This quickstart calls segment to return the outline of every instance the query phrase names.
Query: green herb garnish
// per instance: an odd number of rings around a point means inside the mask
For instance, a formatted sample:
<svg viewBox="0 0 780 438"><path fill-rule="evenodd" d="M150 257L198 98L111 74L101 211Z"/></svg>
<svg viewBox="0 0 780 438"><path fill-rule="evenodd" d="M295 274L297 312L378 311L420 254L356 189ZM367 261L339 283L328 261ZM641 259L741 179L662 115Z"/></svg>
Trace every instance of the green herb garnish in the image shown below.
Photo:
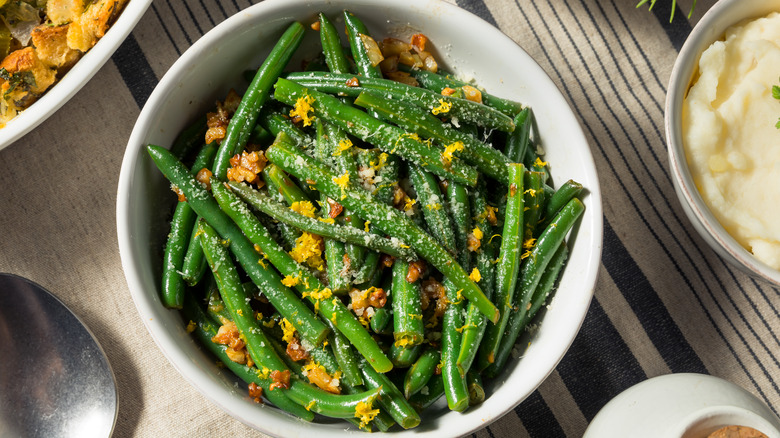
<svg viewBox="0 0 780 438"><path fill-rule="evenodd" d="M636 7L638 8L649 2L648 10L652 10L657 0L641 0ZM672 0L671 13L669 22L671 23L673 20L676 8L676 0ZM691 8L687 16L689 20L692 16L693 11L696 5L696 0L694 0L691 6Z"/></svg>
<svg viewBox="0 0 780 438"><path fill-rule="evenodd" d="M772 95L774 99L779 100L780 100L780 86L776 85L772 85ZM776 129L780 129L780 118L778 118L778 120L775 125ZM779 80L780 82L780 77Z"/></svg>
<svg viewBox="0 0 780 438"><path fill-rule="evenodd" d="M3 95L4 99L19 86L22 86L23 91L29 91L31 88L36 86L36 81L32 72L27 71L10 74L5 68L0 68L0 78L8 82L9 86L8 90Z"/></svg>

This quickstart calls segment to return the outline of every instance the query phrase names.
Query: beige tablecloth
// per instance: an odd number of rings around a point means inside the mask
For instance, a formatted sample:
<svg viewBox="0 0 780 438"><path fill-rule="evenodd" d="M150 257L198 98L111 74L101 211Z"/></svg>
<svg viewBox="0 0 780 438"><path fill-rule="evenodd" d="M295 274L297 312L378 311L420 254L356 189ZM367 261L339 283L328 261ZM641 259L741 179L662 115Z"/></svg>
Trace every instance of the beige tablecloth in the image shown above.
<svg viewBox="0 0 780 438"><path fill-rule="evenodd" d="M605 231L604 254L595 296L580 334L559 366L532 396L507 416L475 434L480 437L579 437L600 408L621 391L650 377L675 372L701 372L723 377L751 391L775 411L780 410L779 299L776 289L733 270L703 243L685 217L672 189L663 132L663 110L667 81L679 48L691 27L715 1L700 0L690 21L685 17L692 0L681 0L674 23L668 24L669 0L659 0L654 12L635 8L634 0L456 0L458 4L494 24L520 44L546 70L578 113L596 159L604 196ZM126 142L142 104L165 71L193 41L228 16L251 5L245 0L156 0L116 54L71 101L31 133L0 153L0 271L23 275L51 290L90 326L105 349L117 377L120 405L115 437L204 436L264 436L227 415L185 382L156 347L136 312L122 272L115 230L115 198L119 169Z"/></svg>

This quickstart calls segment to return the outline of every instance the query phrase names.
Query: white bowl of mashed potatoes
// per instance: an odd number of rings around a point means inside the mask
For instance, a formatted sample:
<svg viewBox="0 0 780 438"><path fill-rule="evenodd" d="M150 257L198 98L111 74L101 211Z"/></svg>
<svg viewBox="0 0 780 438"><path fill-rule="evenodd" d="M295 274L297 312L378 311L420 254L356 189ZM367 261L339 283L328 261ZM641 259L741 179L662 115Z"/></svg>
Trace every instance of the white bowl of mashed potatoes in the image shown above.
<svg viewBox="0 0 780 438"><path fill-rule="evenodd" d="M780 100L773 96L773 86L780 86L780 0L721 0L704 15L688 37L673 68L666 101L666 134L675 189L687 215L706 242L723 258L752 275L780 285L780 150Z"/></svg>

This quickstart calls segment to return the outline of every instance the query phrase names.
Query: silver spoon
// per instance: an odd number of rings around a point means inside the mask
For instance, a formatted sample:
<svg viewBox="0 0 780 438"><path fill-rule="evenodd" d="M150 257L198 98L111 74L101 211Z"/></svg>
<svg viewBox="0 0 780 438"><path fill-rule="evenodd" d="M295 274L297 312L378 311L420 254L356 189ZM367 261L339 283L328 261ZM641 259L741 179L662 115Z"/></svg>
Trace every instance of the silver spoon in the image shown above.
<svg viewBox="0 0 780 438"><path fill-rule="evenodd" d="M59 299L38 285L24 278L9 274L0 274L0 437L109 437L113 430L117 413L117 395L114 375L102 349L88 329Z"/></svg>

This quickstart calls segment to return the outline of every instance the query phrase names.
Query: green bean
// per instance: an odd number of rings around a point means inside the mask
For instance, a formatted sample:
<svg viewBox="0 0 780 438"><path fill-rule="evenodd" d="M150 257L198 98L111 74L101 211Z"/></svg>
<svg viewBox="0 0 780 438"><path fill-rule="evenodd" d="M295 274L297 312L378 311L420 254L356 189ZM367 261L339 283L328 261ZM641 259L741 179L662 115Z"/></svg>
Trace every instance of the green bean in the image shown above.
<svg viewBox="0 0 780 438"><path fill-rule="evenodd" d="M448 304L443 317L441 339L442 375L444 382L445 394L449 409L460 412L468 408L469 402L469 397L465 379L456 363L461 344L461 334L458 330L462 330L464 301L457 288L449 278L444 278L444 285Z"/></svg>
<svg viewBox="0 0 780 438"><path fill-rule="evenodd" d="M253 310L249 304L249 298L245 293L241 283L237 269L234 265L227 249L215 230L202 219L199 223L199 239L204 250L204 254L217 281L221 297L239 331L245 340L247 349L253 360L257 362L260 366L279 371L287 370L286 366L277 354L271 349L268 339L258 325Z"/></svg>
<svg viewBox="0 0 780 438"><path fill-rule="evenodd" d="M484 183L471 193L472 214L475 219L477 227L482 234L476 255L474 264L481 278L479 283L488 298L492 299L495 282L496 272L494 261L496 257L496 245L491 240L493 229L487 218L488 212L484 192ZM476 356L487 325L484 317L473 304L469 303L465 320L460 351L456 361L462 374L469 370Z"/></svg>
<svg viewBox="0 0 780 438"><path fill-rule="evenodd" d="M164 176L175 186L184 193L192 209L216 229L220 236L230 242L230 248L244 270L277 310L300 332L303 338L315 345L323 341L328 331L309 308L283 284L276 273L261 266L258 262L259 257L252 244L226 214L221 211L216 201L197 180L191 176L185 166L165 149L159 146L149 145L147 151Z"/></svg>
<svg viewBox="0 0 780 438"><path fill-rule="evenodd" d="M329 286L334 293L344 293L348 291L351 285L351 257L346 253L344 243L330 238L324 239L326 268L329 282ZM315 155L324 162L332 158L333 153L336 149L332 144L328 136L325 132L325 128L321 119L315 121L317 134L316 138ZM341 213L334 211L335 207L326 195L320 193L320 200L326 217L333 219Z"/></svg>
<svg viewBox="0 0 780 438"><path fill-rule="evenodd" d="M370 363L381 372L386 372L392 369L392 363L382 352L376 342L362 325L338 298L330 299L323 284L310 272L301 266L273 240L269 233L234 193L218 184L212 187L222 207L231 218L240 224L240 228L252 244L257 245L264 255L285 278L294 282L294 287L308 298L325 318L339 330L366 359Z"/></svg>
<svg viewBox="0 0 780 438"><path fill-rule="evenodd" d="M441 375L434 375L422 389L410 397L409 402L419 413L431 406L445 394L444 383Z"/></svg>
<svg viewBox="0 0 780 438"><path fill-rule="evenodd" d="M454 254L456 250L456 244L452 226L451 220L445 208L444 198L442 194L436 177L417 166L409 165L409 172L410 179L417 195L417 199L423 212L423 216L426 224L434 238L451 253Z"/></svg>
<svg viewBox="0 0 780 438"><path fill-rule="evenodd" d="M206 271L206 262L200 244L197 240L197 235L196 230L197 224L193 224L193 229L191 234L190 241L185 254L181 269L182 277L188 285L193 286L197 284L201 279ZM191 169L195 176L202 168L210 168L212 164L217 151L217 145L212 143L204 146L194 162Z"/></svg>
<svg viewBox="0 0 780 438"><path fill-rule="evenodd" d="M271 133L273 137L277 136L280 132L284 132L298 143L309 149L313 149L315 142L313 137L299 128L290 118L276 110L270 110L268 111L262 111L258 122L263 126Z"/></svg>
<svg viewBox="0 0 780 438"><path fill-rule="evenodd" d="M525 170L523 164L509 164L510 178L511 182L509 186L503 230L501 237L501 244L496 274L496 288L493 300L501 312L501 316L498 323L488 325L479 350L479 359L480 369L484 369L493 361L512 308L517 278L521 263L524 207L524 178Z"/></svg>
<svg viewBox="0 0 780 438"><path fill-rule="evenodd" d="M544 174L539 172L530 171L526 172L524 181L525 187L525 204L523 238L523 245L530 244L531 240L536 234L542 212L542 206L545 194L543 187L543 182Z"/></svg>
<svg viewBox="0 0 780 438"><path fill-rule="evenodd" d="M400 246L391 240L356 228L327 223L317 219L307 217L275 201L261 192L245 184L231 181L227 184L240 198L258 210L281 222L289 224L301 230L325 237L370 248L405 260L412 260L417 259L414 251Z"/></svg>
<svg viewBox="0 0 780 438"><path fill-rule="evenodd" d="M399 100L392 100L376 91L366 90L359 95L355 100L356 105L375 111L386 120L390 121L404 129L424 137L434 139L453 149L453 154L474 167L484 174L493 178L504 184L508 184L508 174L505 166L510 162L504 154L474 137L448 124L443 123L428 112L415 105Z"/></svg>
<svg viewBox="0 0 780 438"><path fill-rule="evenodd" d="M471 222L471 215L468 190L464 186L451 182L447 184L446 193L447 203L452 221L455 240L456 244L455 248L459 263L464 267L469 267L471 264L471 253L468 248L469 235L472 231Z"/></svg>
<svg viewBox="0 0 780 438"><path fill-rule="evenodd" d="M326 166L307 156L299 149L290 143L286 136L280 135L266 151L268 159L290 173L300 177L307 176L318 190L339 201L343 205L353 210L364 219L376 224L383 230L393 237L409 244L416 252L455 284L466 298L474 302L483 313L492 321L498 321L499 310L487 299L479 288L446 250L402 213L389 206L377 202L366 191L356 188L349 180L340 185L341 180Z"/></svg>
<svg viewBox="0 0 780 438"><path fill-rule="evenodd" d="M343 374L342 378L348 385L357 386L363 385L363 380L359 369L357 360L348 339L339 331L334 330L329 337L329 342L335 358L339 365L339 367Z"/></svg>
<svg viewBox="0 0 780 438"><path fill-rule="evenodd" d="M380 405L399 425L405 429L416 427L421 421L420 416L404 397L393 382L389 379L387 375L376 372L372 367L361 367L366 385L369 389L379 389L380 396L378 400Z"/></svg>
<svg viewBox="0 0 780 438"><path fill-rule="evenodd" d="M422 348L420 344L411 346L407 345L402 346L395 343L393 343L390 348L390 357L395 367L400 368L407 368L411 366L418 357Z"/></svg>
<svg viewBox="0 0 780 438"><path fill-rule="evenodd" d="M233 320L221 297L219 291L216 278L208 271L205 289L206 291L206 313L215 321L223 325L227 322ZM200 245L200 241L198 239L198 245ZM185 293L185 301L187 297Z"/></svg>
<svg viewBox="0 0 780 438"><path fill-rule="evenodd" d="M191 294L186 294L183 307L183 312L185 319L194 323L191 327L196 338L232 372L246 383L254 383L263 389L263 395L278 408L307 421L314 421L314 413L289 399L282 391L270 390L271 380L262 376L263 374L256 368L234 362L227 356L226 351L227 345L213 343L212 338L218 334L218 328L205 314Z"/></svg>
<svg viewBox="0 0 780 438"><path fill-rule="evenodd" d="M378 334L386 334L392 332L392 327L393 315L387 308L383 307L381 308L375 309L374 315L370 318L370 327L372 331Z"/></svg>
<svg viewBox="0 0 780 438"><path fill-rule="evenodd" d="M261 219L265 218L269 221L274 220L272 229L278 230L277 231L284 247L289 251L296 246L297 239L301 236L301 231L294 227L269 216L265 216L261 215ZM280 204L287 202L282 195L279 186L277 186L275 182L264 174L262 174L263 179L267 188L268 197ZM286 210L290 209L285 205L281 205ZM270 228L268 223L265 223L266 228Z"/></svg>
<svg viewBox="0 0 780 438"><path fill-rule="evenodd" d="M419 392L431 379L434 374L436 367L440 364L441 358L440 352L434 348L427 348L418 358L412 366L407 371L405 375L403 387L405 396L408 400L413 395Z"/></svg>
<svg viewBox="0 0 780 438"><path fill-rule="evenodd" d="M392 291L390 297L392 301L394 344L399 347L408 347L420 344L424 339L424 326L421 301L421 293L418 283L410 283L406 279L409 268L409 264L401 260L395 260L392 269Z"/></svg>
<svg viewBox="0 0 780 438"><path fill-rule="evenodd" d="M303 73L290 73L284 77L306 87L330 94L357 97L363 90L375 90L394 99L412 103L433 113L442 115L462 123L472 123L487 129L496 129L506 132L513 132L516 126L513 119L500 111L485 105L465 99L452 96L446 96L428 89L412 86L391 80L378 78L358 77L348 74L338 74L318 72L307 72Z"/></svg>
<svg viewBox="0 0 780 438"><path fill-rule="evenodd" d="M524 319L530 307L530 301L547 266L553 258L556 252L562 243L566 235L583 212L585 207L578 198L573 198L564 208L559 211L555 218L542 233L531 250L521 270L520 279L515 307L515 318ZM512 331L505 334L509 338L505 346L513 345L519 334L520 326L511 326Z"/></svg>
<svg viewBox="0 0 780 438"><path fill-rule="evenodd" d="M458 89L470 84L455 79L450 76L445 76L420 69L413 69L402 66L398 67L407 72L418 81L421 86L440 93L446 88ZM523 109L523 105L519 103L490 94L482 92L482 103L499 110L513 118L517 113Z"/></svg>
<svg viewBox="0 0 780 438"><path fill-rule="evenodd" d="M347 36L353 57L359 74L368 77L377 78L381 78L382 74L379 66L372 64L365 43L364 38L371 38L369 33L365 25L360 19L350 12L344 10L344 16Z"/></svg>
<svg viewBox="0 0 780 438"><path fill-rule="evenodd" d="M188 202L178 202L171 220L168 238L164 249L163 262L163 269L161 287L161 302L168 308L182 308L185 286L185 280L182 275L182 267L186 257L187 249L197 217L197 215L192 209ZM216 151L215 144L204 145L195 160L193 166L192 175L196 174L202 167L206 167L213 158Z"/></svg>
<svg viewBox="0 0 780 438"><path fill-rule="evenodd" d="M531 306L521 317L518 311L513 312L507 325L506 334L498 350L494 363L484 370L485 375L491 378L495 378L504 367L510 356L517 338L540 309L553 290L556 282L568 256L568 249L564 241L556 251L549 263L536 288L530 301ZM513 335L517 332L517 336Z"/></svg>
<svg viewBox="0 0 780 438"><path fill-rule="evenodd" d="M181 275L185 282L190 286L195 286L201 281L206 271L206 262L198 240L197 227L197 223L193 225L188 246L184 257L181 269Z"/></svg>
<svg viewBox="0 0 780 438"><path fill-rule="evenodd" d="M218 179L225 180L230 158L244 149L263 105L270 95L271 88L276 79L282 72L303 39L304 28L301 23L295 22L289 26L258 70L230 121L213 166L213 173Z"/></svg>
<svg viewBox="0 0 780 438"><path fill-rule="evenodd" d="M540 228L544 229L560 210L562 208L572 199L578 196L583 191L583 186L579 183L572 180L569 180L556 189L546 204L544 212L542 216L542 223L540 224Z"/></svg>
<svg viewBox="0 0 780 438"><path fill-rule="evenodd" d="M321 12L319 16L320 29L319 29L322 48L326 63L330 71L334 73L349 73L350 69L349 63L344 53L338 33L335 27L327 17Z"/></svg>
<svg viewBox="0 0 780 438"><path fill-rule="evenodd" d="M482 403L485 399L485 392L481 376L479 373L473 370L469 370L466 376L467 385L469 396L469 405L474 406Z"/></svg>
<svg viewBox="0 0 780 438"><path fill-rule="evenodd" d="M331 124L324 124L324 131L330 144L330 158L335 156L336 168L339 173L348 173L351 180L357 180L358 176L356 161L354 155L354 150L348 137L341 129ZM365 251L363 246L352 244L346 244L345 251L349 261L349 272L358 273L364 261ZM345 210L343 214L345 223L350 226L361 229L364 227L363 221L349 210ZM358 278L355 282L360 283L366 280ZM348 146L344 151L341 145ZM324 157L320 158L325 161Z"/></svg>
<svg viewBox="0 0 780 438"><path fill-rule="evenodd" d="M265 166L262 172L264 177L272 181L274 186L278 189L280 193L288 205L292 206L295 202L311 202L311 200L306 193L295 184L284 171L277 166L272 164L270 164ZM316 205L312 204L316 208Z"/></svg>
<svg viewBox="0 0 780 438"><path fill-rule="evenodd" d="M205 116L199 118L194 122L181 131L174 141L170 149L172 154L180 160L185 160L190 153L197 148L202 146L205 135L208 128Z"/></svg>
<svg viewBox="0 0 780 438"><path fill-rule="evenodd" d="M449 179L471 186L475 186L478 175L477 170L455 159L450 162L443 158L443 152L416 139L412 135L397 127L383 122L357 108L346 105L333 96L307 89L291 81L281 78L276 82L274 98L289 105L294 105L298 99L307 96L313 98L311 105L315 115L338 126L346 132L387 152L395 154L404 159L419 164L431 172Z"/></svg>
<svg viewBox="0 0 780 438"><path fill-rule="evenodd" d="M525 155L526 151L529 146L530 141L531 121L531 108L529 107L521 110L515 117L514 121L517 128L509 137L506 143L505 154L511 162L519 163Z"/></svg>

